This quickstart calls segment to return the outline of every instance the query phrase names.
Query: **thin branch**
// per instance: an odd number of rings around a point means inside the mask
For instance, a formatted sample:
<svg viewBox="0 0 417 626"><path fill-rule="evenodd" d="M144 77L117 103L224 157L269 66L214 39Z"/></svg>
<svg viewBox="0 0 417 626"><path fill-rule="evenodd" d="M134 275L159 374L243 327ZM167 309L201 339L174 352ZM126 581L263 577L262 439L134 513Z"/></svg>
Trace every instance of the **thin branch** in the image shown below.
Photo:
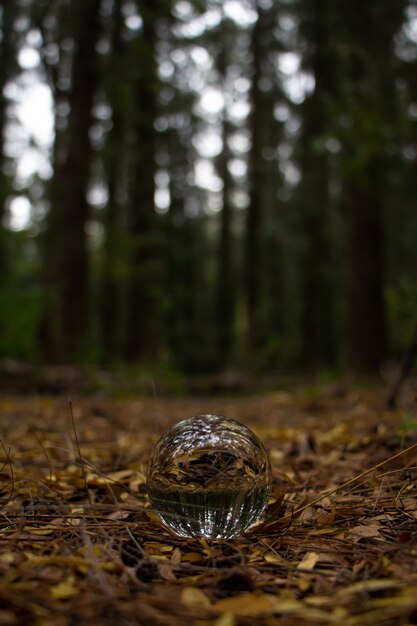
<svg viewBox="0 0 417 626"><path fill-rule="evenodd" d="M6 459L5 463L1 469L1 471L3 470L6 464L8 464L10 468L11 482L11 491L8 498L7 503L11 501L14 493L15 487L15 480L13 466L11 459L11 447L7 450L2 440L0 438L0 444L2 448L6 455Z"/></svg>
<svg viewBox="0 0 417 626"><path fill-rule="evenodd" d="M91 506L93 505L90 492L88 486L87 477L84 464L77 433L74 416L72 402L71 398L68 398L69 405L70 409L70 413L75 440L75 443L78 454L78 461L81 467L84 481L87 494L90 505Z"/></svg>
<svg viewBox="0 0 417 626"><path fill-rule="evenodd" d="M34 427L33 426L29 426L29 431L35 438L41 449L46 459L49 469L49 482L52 482L53 473L53 469L51 461L49 456L44 445L43 444Z"/></svg>

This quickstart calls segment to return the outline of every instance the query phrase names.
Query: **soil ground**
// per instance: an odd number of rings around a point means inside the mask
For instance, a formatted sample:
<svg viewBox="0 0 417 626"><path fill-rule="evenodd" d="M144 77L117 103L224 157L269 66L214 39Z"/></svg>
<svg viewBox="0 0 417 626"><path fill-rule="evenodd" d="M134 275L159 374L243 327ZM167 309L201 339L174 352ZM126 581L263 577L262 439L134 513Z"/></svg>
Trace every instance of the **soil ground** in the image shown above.
<svg viewBox="0 0 417 626"><path fill-rule="evenodd" d="M386 390L334 385L235 397L146 398L73 397L70 404L66 396L1 397L0 402L1 459L0 492L0 625L51 626L116 625L279 626L334 624L344 626L417 624L417 405L413 387L404 390L398 410L386 410ZM239 419L253 429L265 444L273 465L274 489L264 522L247 535L227 542L178 538L160 525L146 497L146 468L154 442L172 423L200 413L216 413Z"/></svg>

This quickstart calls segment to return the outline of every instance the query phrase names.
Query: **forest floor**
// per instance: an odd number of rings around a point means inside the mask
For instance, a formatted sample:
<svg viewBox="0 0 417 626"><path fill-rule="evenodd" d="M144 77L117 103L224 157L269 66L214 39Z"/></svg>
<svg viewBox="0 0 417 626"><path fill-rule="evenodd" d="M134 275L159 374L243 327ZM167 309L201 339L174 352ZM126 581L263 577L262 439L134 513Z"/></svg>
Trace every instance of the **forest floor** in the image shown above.
<svg viewBox="0 0 417 626"><path fill-rule="evenodd" d="M280 626L334 624L344 626L417 624L417 406L414 389L405 390L397 411L385 409L386 390L335 385L238 397L137 398L72 397L72 412L67 396L2 397L0 401L0 497L0 625L51 626L89 625L224 626ZM198 413L218 413L241 420L255 430L267 448L273 466L275 503L272 498L263 524L249 534L233 540L213 541L178 538L162 527L148 506L145 481L146 468L153 443L171 424Z"/></svg>

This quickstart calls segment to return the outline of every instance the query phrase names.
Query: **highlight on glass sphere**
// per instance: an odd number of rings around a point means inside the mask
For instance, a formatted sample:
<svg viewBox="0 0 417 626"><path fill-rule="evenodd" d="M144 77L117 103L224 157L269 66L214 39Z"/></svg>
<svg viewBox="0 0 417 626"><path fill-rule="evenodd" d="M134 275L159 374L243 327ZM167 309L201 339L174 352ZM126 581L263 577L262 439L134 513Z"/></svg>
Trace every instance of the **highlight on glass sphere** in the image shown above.
<svg viewBox="0 0 417 626"><path fill-rule="evenodd" d="M164 524L178 535L184 537L201 537L215 539L231 538L242 535L260 519L267 503L271 489L271 467L265 448L257 436L248 428L236 420L216 415L199 415L180 422L168 430L155 445L148 468L147 485L150 501Z"/></svg>

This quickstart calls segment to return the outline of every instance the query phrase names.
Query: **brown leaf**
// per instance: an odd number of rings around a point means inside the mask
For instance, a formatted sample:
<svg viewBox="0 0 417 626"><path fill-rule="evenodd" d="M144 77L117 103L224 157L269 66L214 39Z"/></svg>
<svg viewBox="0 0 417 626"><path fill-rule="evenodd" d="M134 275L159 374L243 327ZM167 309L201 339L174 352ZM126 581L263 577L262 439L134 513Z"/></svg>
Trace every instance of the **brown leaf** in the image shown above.
<svg viewBox="0 0 417 626"><path fill-rule="evenodd" d="M378 523L373 524L365 525L360 525L356 526L350 530L350 533L356 537L354 538L358 541L363 538L382 538L379 531L382 526Z"/></svg>

